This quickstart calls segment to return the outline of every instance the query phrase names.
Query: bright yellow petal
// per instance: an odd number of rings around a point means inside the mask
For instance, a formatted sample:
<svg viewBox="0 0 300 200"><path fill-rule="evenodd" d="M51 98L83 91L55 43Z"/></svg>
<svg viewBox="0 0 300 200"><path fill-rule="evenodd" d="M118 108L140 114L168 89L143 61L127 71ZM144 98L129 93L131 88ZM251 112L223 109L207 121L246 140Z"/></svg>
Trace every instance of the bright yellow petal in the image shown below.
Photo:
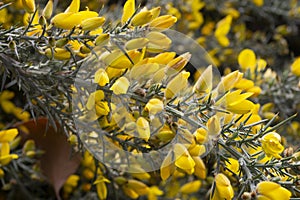
<svg viewBox="0 0 300 200"><path fill-rule="evenodd" d="M65 13L71 12L69 13L75 13L79 11L80 5L80 0L72 0L71 4L69 6L65 11Z"/></svg>
<svg viewBox="0 0 300 200"><path fill-rule="evenodd" d="M131 18L135 11L135 0L127 0L125 4L124 5L123 10L123 14L121 20L122 23L124 24Z"/></svg>
<svg viewBox="0 0 300 200"><path fill-rule="evenodd" d="M244 49L243 52L242 50L238 56L238 62L242 70L245 70L250 69L252 73L252 71L254 71L256 64L256 56L253 50L249 49Z"/></svg>
<svg viewBox="0 0 300 200"><path fill-rule="evenodd" d="M0 131L0 143L2 143L11 142L18 134L18 129L14 128L13 129L3 130L5 131Z"/></svg>

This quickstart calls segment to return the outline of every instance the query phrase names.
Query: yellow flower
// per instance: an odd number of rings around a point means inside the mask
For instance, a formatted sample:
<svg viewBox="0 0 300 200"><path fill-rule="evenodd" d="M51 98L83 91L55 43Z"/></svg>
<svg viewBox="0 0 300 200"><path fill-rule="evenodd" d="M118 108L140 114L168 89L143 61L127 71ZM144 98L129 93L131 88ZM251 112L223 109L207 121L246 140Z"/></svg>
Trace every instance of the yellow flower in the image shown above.
<svg viewBox="0 0 300 200"><path fill-rule="evenodd" d="M17 159L18 157L18 155L16 154L10 154L10 147L9 143L5 142L6 143L2 143L0 151L0 166L4 166L8 164L9 164L12 159Z"/></svg>
<svg viewBox="0 0 300 200"><path fill-rule="evenodd" d="M175 166L184 171L188 174L192 174L194 172L195 162L191 156L190 155L185 146L182 144L177 143L177 144L174 145L175 162Z"/></svg>
<svg viewBox="0 0 300 200"><path fill-rule="evenodd" d="M100 102L96 102L95 107L96 112L97 116L99 116L108 115L110 111L110 109L108 105L108 102L104 101L98 101Z"/></svg>
<svg viewBox="0 0 300 200"><path fill-rule="evenodd" d="M217 23L215 32L214 34L216 38L221 46L225 47L229 46L230 42L228 38L225 36L229 33L231 26L232 21L232 17L231 15L227 15L227 16Z"/></svg>
<svg viewBox="0 0 300 200"><path fill-rule="evenodd" d="M196 181L189 182L185 184L182 186L181 187L179 190L180 192L184 194L188 194L196 192L200 189L201 185L201 181L200 180L196 180Z"/></svg>
<svg viewBox="0 0 300 200"><path fill-rule="evenodd" d="M221 127L219 118L215 115L213 116L207 121L206 125L208 129L208 135L215 136L219 134L221 130Z"/></svg>
<svg viewBox="0 0 300 200"><path fill-rule="evenodd" d="M252 1L255 5L259 7L263 6L264 2L264 0L252 0Z"/></svg>
<svg viewBox="0 0 300 200"><path fill-rule="evenodd" d="M139 117L137 120L136 124L137 126L137 130L140 138L144 139L144 140L148 141L150 137L150 129L149 122L144 118L143 117Z"/></svg>
<svg viewBox="0 0 300 200"><path fill-rule="evenodd" d="M82 23L82 21L87 20L85 19L93 18L98 16L98 13L93 11L79 11L81 12L74 13L70 12L64 13L60 13L56 15L52 18L51 22L55 27L68 30L72 29L78 25Z"/></svg>
<svg viewBox="0 0 300 200"><path fill-rule="evenodd" d="M188 78L190 75L190 73L185 71L184 71L180 73L169 82L166 87L165 93L165 97L168 99L172 98L180 92L187 87L188 83Z"/></svg>
<svg viewBox="0 0 300 200"><path fill-rule="evenodd" d="M9 142L12 142L18 134L18 130L15 128L11 129L5 130L4 131L0 131L0 144L1 142L0 151L0 166L3 166L9 164L9 162L13 159L17 159L18 157L18 155L14 154L10 154L10 147Z"/></svg>
<svg viewBox="0 0 300 200"><path fill-rule="evenodd" d="M229 179L224 175L225 174L220 173L215 176L215 181L213 186L214 190L212 192L210 196L210 200L219 200L223 199L230 200L234 197L234 192Z"/></svg>
<svg viewBox="0 0 300 200"><path fill-rule="evenodd" d="M256 56L254 52L250 49L245 49L239 53L238 58L238 62L242 70L246 71L249 68L252 73L255 69L256 65Z"/></svg>
<svg viewBox="0 0 300 200"><path fill-rule="evenodd" d="M109 84L109 78L105 70L101 68L95 73L95 75L94 82L99 84L101 86L105 86L108 82Z"/></svg>
<svg viewBox="0 0 300 200"><path fill-rule="evenodd" d="M196 137L196 141L201 144L203 144L207 139L207 134L208 134L207 130L206 130L203 128L199 128L192 134Z"/></svg>
<svg viewBox="0 0 300 200"><path fill-rule="evenodd" d="M100 200L103 200L107 198L107 188L106 183L110 183L110 181L102 175L99 175L94 183L96 186L96 188L97 194Z"/></svg>
<svg viewBox="0 0 300 200"><path fill-rule="evenodd" d="M261 139L262 148L265 153L268 157L272 156L276 158L281 158L281 156L279 155L284 149L284 148L280 142L281 142L281 137L278 133L274 132L270 132L263 136Z"/></svg>
<svg viewBox="0 0 300 200"><path fill-rule="evenodd" d="M145 110L149 112L152 115L154 115L162 111L163 111L164 107L164 106L163 102L159 99L155 98L152 99L151 98L145 106Z"/></svg>
<svg viewBox="0 0 300 200"><path fill-rule="evenodd" d="M218 101L217 101L215 105L219 105L225 109L231 112L238 114L245 114L249 112L253 109L254 105L251 101L247 100L247 98L251 96L254 93L245 93L241 94L241 90L235 90L237 91L227 93Z"/></svg>
<svg viewBox="0 0 300 200"><path fill-rule="evenodd" d="M112 85L110 89L114 92L113 93L118 95L121 94L126 94L128 89L130 85L130 83L126 77L120 77L120 78L116 80L114 84Z"/></svg>
<svg viewBox="0 0 300 200"><path fill-rule="evenodd" d="M30 113L26 111L21 108L17 107L14 107L13 111L12 111L15 116L16 117L21 120L24 121L30 120L29 119L30 117Z"/></svg>
<svg viewBox="0 0 300 200"><path fill-rule="evenodd" d="M14 129L11 129L0 131L0 143L8 143L12 141L18 134L18 130L16 128L12 128Z"/></svg>
<svg viewBox="0 0 300 200"><path fill-rule="evenodd" d="M276 199L285 200L289 200L291 196L292 195L290 191L276 183L268 181L263 181L258 184L256 188L258 194L257 197L258 200L278 200Z"/></svg>
<svg viewBox="0 0 300 200"><path fill-rule="evenodd" d="M78 183L78 182L80 178L78 175L70 175L65 182L63 186L63 189L64 193L68 195L77 187Z"/></svg>
<svg viewBox="0 0 300 200"><path fill-rule="evenodd" d="M291 66L291 71L294 75L299 76L300 76L300 57L296 59Z"/></svg>

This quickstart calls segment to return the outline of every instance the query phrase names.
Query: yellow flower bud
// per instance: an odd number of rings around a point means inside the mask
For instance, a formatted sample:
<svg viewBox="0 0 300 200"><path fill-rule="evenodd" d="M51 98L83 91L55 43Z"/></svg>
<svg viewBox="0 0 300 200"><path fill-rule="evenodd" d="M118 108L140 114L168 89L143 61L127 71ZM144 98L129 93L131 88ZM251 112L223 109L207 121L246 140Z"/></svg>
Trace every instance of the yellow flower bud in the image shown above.
<svg viewBox="0 0 300 200"><path fill-rule="evenodd" d="M143 117L139 117L137 120L136 124L137 126L137 130L140 138L144 139L144 140L148 141L150 137L150 129L149 122L144 118Z"/></svg>
<svg viewBox="0 0 300 200"><path fill-rule="evenodd" d="M35 142L32 140L27 140L23 146L23 153L25 153L29 151L34 151L36 149Z"/></svg>
<svg viewBox="0 0 300 200"><path fill-rule="evenodd" d="M50 19L53 11L53 0L49 0L44 9L43 10L42 14L46 19Z"/></svg>
<svg viewBox="0 0 300 200"><path fill-rule="evenodd" d="M144 195L148 193L149 191L149 187L147 185L140 181L132 179L128 180L128 181L126 185L129 186L127 187L132 189L139 195Z"/></svg>
<svg viewBox="0 0 300 200"><path fill-rule="evenodd" d="M149 42L150 41L146 38L138 38L130 40L129 41L125 43L125 48L128 50L137 49L141 49L145 47Z"/></svg>
<svg viewBox="0 0 300 200"><path fill-rule="evenodd" d="M57 40L55 45L57 45L55 46L61 48L67 44L69 40L67 38L64 38Z"/></svg>
<svg viewBox="0 0 300 200"><path fill-rule="evenodd" d="M110 37L110 35L106 33L102 33L104 34L101 34L98 36L97 37L95 40L95 45L98 46L102 46L106 45L109 41Z"/></svg>
<svg viewBox="0 0 300 200"><path fill-rule="evenodd" d="M116 80L114 84L112 85L110 89L114 92L113 93L118 95L121 94L126 94L128 89L130 85L130 83L126 77L120 77L120 78Z"/></svg>
<svg viewBox="0 0 300 200"><path fill-rule="evenodd" d="M220 121L216 115L212 116L207 122L206 125L208 129L208 135L215 136L219 134L221 130L221 128Z"/></svg>
<svg viewBox="0 0 300 200"><path fill-rule="evenodd" d="M156 18L160 15L161 7L154 7L156 8L152 8L150 11L152 14L152 20Z"/></svg>
<svg viewBox="0 0 300 200"><path fill-rule="evenodd" d="M149 11L145 10L147 11L142 11L135 15L132 19L131 24L134 26L141 26L150 22L151 21L153 16L151 11Z"/></svg>
<svg viewBox="0 0 300 200"><path fill-rule="evenodd" d="M184 71L180 73L170 81L167 85L165 92L165 97L168 99L172 98L177 94L179 93L187 87L188 83L188 78L190 75L190 73L185 71Z"/></svg>
<svg viewBox="0 0 300 200"><path fill-rule="evenodd" d="M271 199L289 200L292 194L291 192L277 183L272 182L268 181L263 181L259 183L258 184L256 188L257 194L257 199L260 200Z"/></svg>
<svg viewBox="0 0 300 200"><path fill-rule="evenodd" d="M291 66L291 71L294 75L299 76L300 76L300 57L296 59Z"/></svg>
<svg viewBox="0 0 300 200"><path fill-rule="evenodd" d="M185 184L182 186L181 187L179 190L180 192L184 194L188 194L196 192L200 189L201 185L201 181L200 180L196 180L196 181L189 182Z"/></svg>
<svg viewBox="0 0 300 200"><path fill-rule="evenodd" d="M176 55L176 53L174 52L163 52L165 53L161 53L157 55L153 58L153 62L163 65L167 65Z"/></svg>
<svg viewBox="0 0 300 200"><path fill-rule="evenodd" d="M177 57L172 60L167 64L166 73L167 75L171 75L177 73L181 71L189 61L191 57L191 54L188 52L185 53Z"/></svg>
<svg viewBox="0 0 300 200"><path fill-rule="evenodd" d="M80 25L81 28L85 31L90 31L96 29L101 26L105 22L105 18L103 17L91 17L93 18L88 18L82 21Z"/></svg>
<svg viewBox="0 0 300 200"><path fill-rule="evenodd" d="M177 19L176 17L169 15L163 15L161 16L156 18L151 21L150 26L151 28L160 29L167 29L174 25L176 23Z"/></svg>
<svg viewBox="0 0 300 200"><path fill-rule="evenodd" d="M198 79L193 88L193 92L202 93L209 93L212 89L212 77L213 79L212 70L212 65L209 66L209 67L205 69L205 70Z"/></svg>
<svg viewBox="0 0 300 200"><path fill-rule="evenodd" d="M259 7L263 6L264 2L264 0L252 0L252 1L255 5Z"/></svg>
<svg viewBox="0 0 300 200"><path fill-rule="evenodd" d="M68 138L68 142L72 145L77 145L78 143L78 139L76 135L75 134L71 134Z"/></svg>
<svg viewBox="0 0 300 200"><path fill-rule="evenodd" d="M71 55L71 54L68 50L61 48L54 48L53 50L49 48L45 50L45 55L49 58L51 59L53 57L58 60L66 60L70 59Z"/></svg>
<svg viewBox="0 0 300 200"><path fill-rule="evenodd" d="M24 8L26 12L30 13L34 13L34 12L36 8L35 4L35 0L22 0L22 3Z"/></svg>
<svg viewBox="0 0 300 200"><path fill-rule="evenodd" d="M169 48L172 42L170 38L169 38L164 34L159 32L153 31L146 35L146 37L149 41L148 45L147 46L147 51L148 51L152 53L158 53L163 51Z"/></svg>

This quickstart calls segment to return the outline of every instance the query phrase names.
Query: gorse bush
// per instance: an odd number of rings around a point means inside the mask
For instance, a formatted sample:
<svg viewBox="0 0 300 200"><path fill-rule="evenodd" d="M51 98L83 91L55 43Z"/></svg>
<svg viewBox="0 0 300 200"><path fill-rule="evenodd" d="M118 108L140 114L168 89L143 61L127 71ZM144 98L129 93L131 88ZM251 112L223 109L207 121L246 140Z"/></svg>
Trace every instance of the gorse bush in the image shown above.
<svg viewBox="0 0 300 200"><path fill-rule="evenodd" d="M70 199L212 199L258 199L262 200L297 199L300 192L299 175L300 167L299 139L300 127L297 113L299 109L300 58L295 58L299 53L291 40L296 39L300 16L300 6L297 1L283 2L245 1L161 1L137 2L129 0L123 3L104 2L72 0L69 5L55 1L37 3L32 0L5 1L0 4L0 72L1 78L0 109L0 159L1 197L11 199L45 198Z"/></svg>

